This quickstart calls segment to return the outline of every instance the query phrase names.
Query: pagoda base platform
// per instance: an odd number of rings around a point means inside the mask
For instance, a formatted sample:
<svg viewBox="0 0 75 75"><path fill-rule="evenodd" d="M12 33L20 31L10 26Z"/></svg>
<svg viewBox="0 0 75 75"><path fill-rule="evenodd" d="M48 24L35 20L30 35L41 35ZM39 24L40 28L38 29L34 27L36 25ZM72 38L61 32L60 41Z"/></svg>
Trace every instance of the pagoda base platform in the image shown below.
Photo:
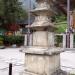
<svg viewBox="0 0 75 75"><path fill-rule="evenodd" d="M41 47L36 47L33 46L29 47L25 47L23 51L25 54L25 71L24 75L56 75L53 73L57 73L55 72L60 69L60 53L64 50L62 50L59 48L55 48Z"/></svg>
<svg viewBox="0 0 75 75"><path fill-rule="evenodd" d="M54 47L56 48L51 47L47 47L35 46L25 46L25 47L22 51L22 52L31 54L35 54L34 53L38 55L40 54L45 55L46 54L52 56L50 55L58 54L65 51L63 48L58 48Z"/></svg>

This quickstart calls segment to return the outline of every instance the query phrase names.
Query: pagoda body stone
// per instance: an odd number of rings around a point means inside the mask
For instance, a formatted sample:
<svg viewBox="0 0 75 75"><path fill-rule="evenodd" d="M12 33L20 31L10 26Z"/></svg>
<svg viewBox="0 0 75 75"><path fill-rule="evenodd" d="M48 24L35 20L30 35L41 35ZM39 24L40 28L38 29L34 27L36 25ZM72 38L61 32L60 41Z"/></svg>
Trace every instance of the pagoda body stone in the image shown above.
<svg viewBox="0 0 75 75"><path fill-rule="evenodd" d="M50 6L51 0L36 0L37 4L37 7L33 10L31 10L31 12L34 16L35 14L35 20L32 25L26 27L29 28L33 31L32 34L33 35L32 40L32 46L28 46L24 48L23 52L25 52L25 73L22 75L56 75L55 73L57 73L57 74L58 75L60 68L60 48L54 48L54 30L57 28L53 25L55 24L52 24L51 19L51 17L53 13L50 9L51 8ZM57 72L58 70L58 73Z"/></svg>

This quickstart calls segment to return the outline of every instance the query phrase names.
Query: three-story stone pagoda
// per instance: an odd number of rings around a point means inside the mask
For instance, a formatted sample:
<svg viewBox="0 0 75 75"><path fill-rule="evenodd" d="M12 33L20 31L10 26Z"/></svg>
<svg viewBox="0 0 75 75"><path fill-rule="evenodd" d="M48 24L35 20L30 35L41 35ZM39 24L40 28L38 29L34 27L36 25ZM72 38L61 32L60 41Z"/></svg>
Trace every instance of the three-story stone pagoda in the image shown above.
<svg viewBox="0 0 75 75"><path fill-rule="evenodd" d="M32 36L32 46L28 46L24 48L23 52L25 52L25 74L23 75L55 75L53 74L60 70L60 48L54 48L54 30L57 28L52 24L51 19L51 15L52 17L53 13L50 6L51 2L51 0L36 0L37 4L37 7L33 10L31 12L34 16L35 14L35 20L32 25L26 27L29 28L33 31L32 34L33 38Z"/></svg>

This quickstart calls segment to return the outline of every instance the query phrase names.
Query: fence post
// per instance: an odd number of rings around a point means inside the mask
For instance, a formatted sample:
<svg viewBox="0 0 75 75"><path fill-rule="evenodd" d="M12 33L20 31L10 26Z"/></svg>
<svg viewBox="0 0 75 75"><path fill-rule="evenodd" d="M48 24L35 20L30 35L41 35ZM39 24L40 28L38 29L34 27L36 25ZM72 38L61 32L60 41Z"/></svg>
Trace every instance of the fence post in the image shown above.
<svg viewBox="0 0 75 75"><path fill-rule="evenodd" d="M70 33L67 33L66 36L66 48L70 48Z"/></svg>
<svg viewBox="0 0 75 75"><path fill-rule="evenodd" d="M12 63L9 63L9 75L12 75Z"/></svg>
<svg viewBox="0 0 75 75"><path fill-rule="evenodd" d="M24 46L27 46L27 34L25 34L24 37Z"/></svg>
<svg viewBox="0 0 75 75"><path fill-rule="evenodd" d="M63 48L66 48L66 34L63 34Z"/></svg>
<svg viewBox="0 0 75 75"><path fill-rule="evenodd" d="M72 33L70 35L70 48L73 48L74 41L73 43L74 40L74 37Z"/></svg>

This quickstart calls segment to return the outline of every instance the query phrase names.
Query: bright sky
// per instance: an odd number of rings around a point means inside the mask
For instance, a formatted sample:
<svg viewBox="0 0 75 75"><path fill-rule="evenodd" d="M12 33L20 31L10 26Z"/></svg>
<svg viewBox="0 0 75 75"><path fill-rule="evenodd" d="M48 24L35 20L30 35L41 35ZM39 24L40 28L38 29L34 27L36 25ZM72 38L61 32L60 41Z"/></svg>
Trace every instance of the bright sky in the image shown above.
<svg viewBox="0 0 75 75"><path fill-rule="evenodd" d="M20 2L23 2L23 8L28 9L30 4L29 2L31 2L31 7L32 9L35 3L35 0L20 0Z"/></svg>

